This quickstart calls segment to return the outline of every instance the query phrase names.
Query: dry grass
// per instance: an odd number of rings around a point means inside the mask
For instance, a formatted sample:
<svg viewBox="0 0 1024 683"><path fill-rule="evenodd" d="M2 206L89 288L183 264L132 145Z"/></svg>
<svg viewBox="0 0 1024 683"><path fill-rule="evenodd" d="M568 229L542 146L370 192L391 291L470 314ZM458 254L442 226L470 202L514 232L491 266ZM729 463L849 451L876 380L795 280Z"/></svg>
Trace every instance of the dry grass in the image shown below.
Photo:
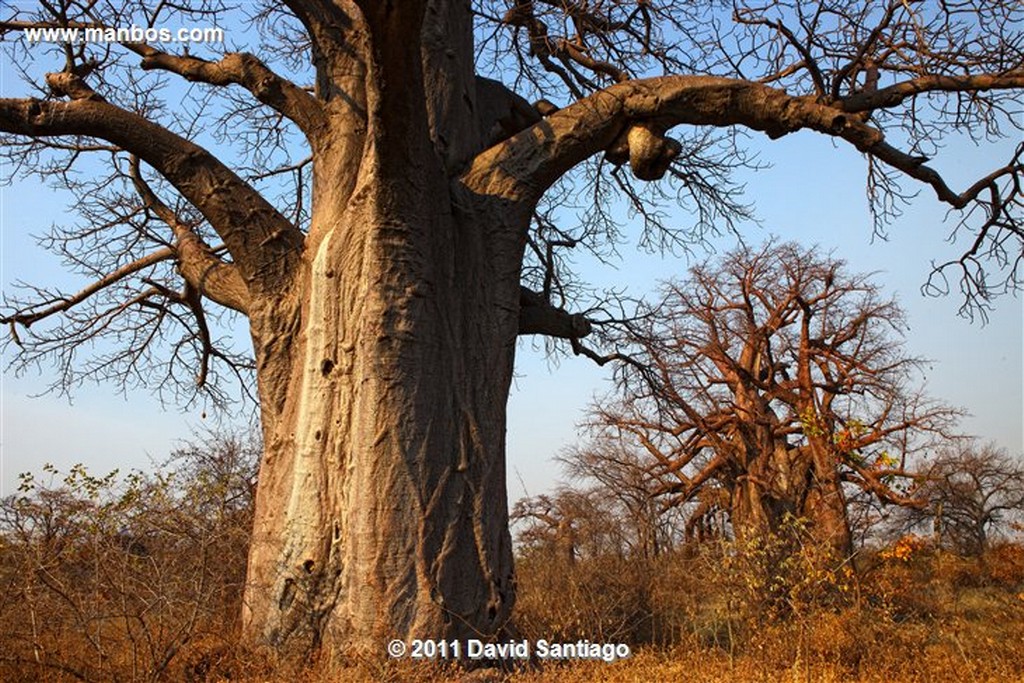
<svg viewBox="0 0 1024 683"><path fill-rule="evenodd" d="M653 592L651 621L659 625L655 637L672 643L642 648L632 659L612 664L589 663L515 676L515 681L543 682L693 680L714 681L1024 681L1024 545L1008 544L994 548L978 559L933 552L922 544L903 557L867 553L858 563L858 572L849 574L808 563L797 554L776 566L768 579L779 597L773 601L755 600L755 589L764 595L764 563L751 564L705 556L663 558L642 572L621 567L613 574L652 577L647 581ZM527 622L543 621L542 615L523 615ZM583 580L563 571L565 582ZM531 579L524 575L525 592L529 595Z"/></svg>
<svg viewBox="0 0 1024 683"><path fill-rule="evenodd" d="M978 559L933 553L926 545L916 544L910 553L869 553L860 560L857 574L812 570L811 565L786 559L774 567L779 597L773 600L753 600L755 590L764 590L764 578L753 573L749 559L724 561L718 552L665 557L643 563L605 558L598 562L577 562L569 566L525 558L521 566L522 604L518 613L527 638L549 637L601 639L593 633L635 644L633 657L613 663L582 662L505 672L490 670L470 673L415 665L408 661L380 660L321 664L308 670L283 675L272 666L244 671L222 672L232 680L322 683L341 681L569 683L691 680L710 681L878 681L1024 681L1024 545L997 546ZM765 554L755 558L754 567L764 570ZM635 609L626 609L626 599L636 599ZM218 680L216 670L205 680Z"/></svg>
<svg viewBox="0 0 1024 683"><path fill-rule="evenodd" d="M518 683L568 683L598 681L1024 681L1024 543L1004 543L973 559L934 551L925 541L909 538L844 563L817 549L778 539L746 544L710 543L647 559L605 555L580 559L534 547L520 558L517 623L524 638L629 643L634 656L614 663L582 662L509 672L444 670L395 660L322 661L299 671L287 669L268 654L240 650L235 636L248 521L246 507L237 505L231 476L198 478L184 488L181 481L140 480L127 489L80 473L50 487L37 486L0 507L0 681L217 681L315 683L346 681L514 681Z"/></svg>

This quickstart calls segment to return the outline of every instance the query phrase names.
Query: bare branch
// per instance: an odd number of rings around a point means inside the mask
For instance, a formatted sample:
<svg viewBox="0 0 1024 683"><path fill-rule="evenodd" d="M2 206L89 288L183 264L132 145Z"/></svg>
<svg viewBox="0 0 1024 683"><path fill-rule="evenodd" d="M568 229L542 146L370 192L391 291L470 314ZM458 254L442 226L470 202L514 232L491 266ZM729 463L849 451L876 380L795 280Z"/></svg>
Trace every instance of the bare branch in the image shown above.
<svg viewBox="0 0 1024 683"><path fill-rule="evenodd" d="M70 102L48 102L37 100L0 99L0 131L32 136L85 135L105 139L137 155L155 168L199 209L223 239L246 282L259 289L277 286L291 278L303 241L301 233L252 188L203 148L142 117L102 101L81 99Z"/></svg>
<svg viewBox="0 0 1024 683"><path fill-rule="evenodd" d="M215 62L186 54L176 55L161 51L143 42L125 42L121 46L142 57L141 68L148 70L161 70L179 75L189 81L218 86L237 84L247 89L261 102L293 121L312 140L321 134L326 121L320 104L314 97L288 80L276 74L255 56L247 53L229 53ZM109 28L100 23L17 21L0 21L0 35L6 32L40 28L57 28L100 29Z"/></svg>
<svg viewBox="0 0 1024 683"><path fill-rule="evenodd" d="M1024 88L1024 67L1005 74L987 74L958 76L930 75L908 80L874 91L862 91L839 100L838 106L841 110L852 113L865 112L894 107L904 103L908 99L918 95L933 92L953 93L962 92L975 92L979 93L991 90L1007 90Z"/></svg>
<svg viewBox="0 0 1024 683"><path fill-rule="evenodd" d="M172 229L176 239L175 248L179 262L179 270L194 291L236 311L246 313L249 305L249 292L235 265L226 263L215 256L213 250L166 205L157 197L141 175L138 158L133 156L130 169L132 180L146 207L152 211Z"/></svg>
<svg viewBox="0 0 1024 683"><path fill-rule="evenodd" d="M688 281L669 285L657 315L628 328L628 349L636 364L619 367L621 395L594 408L592 428L599 440L610 434L623 435L647 455L648 472L660 482L655 490L667 506L689 503L703 487L712 486L729 493L733 526L739 534L780 524L779 510L789 510L824 530L823 537L842 546L849 537L841 482L853 483L889 504L921 505L921 498L898 487L914 475L902 464L907 455L946 438L958 411L926 400L909 385L921 360L905 356L890 330L898 328L902 313L893 301L884 300L865 276L849 276L839 263L792 244L767 245L758 250L740 248L715 265L709 262L692 269Z"/></svg>
<svg viewBox="0 0 1024 683"><path fill-rule="evenodd" d="M9 324L15 323L28 327L36 322L69 310L98 292L120 281L129 276L160 262L177 258L176 249L164 248L123 266L84 288L73 295L55 300L41 302L0 318L0 323Z"/></svg>
<svg viewBox="0 0 1024 683"><path fill-rule="evenodd" d="M303 89L276 74L255 56L244 53L230 53L215 63L187 55L172 55L155 49L142 43L127 43L125 47L142 56L142 69L157 69L178 74L190 81L196 81L218 86L237 84L246 88L262 103L279 112L298 125L310 141L314 142L325 133L326 119L320 102Z"/></svg>

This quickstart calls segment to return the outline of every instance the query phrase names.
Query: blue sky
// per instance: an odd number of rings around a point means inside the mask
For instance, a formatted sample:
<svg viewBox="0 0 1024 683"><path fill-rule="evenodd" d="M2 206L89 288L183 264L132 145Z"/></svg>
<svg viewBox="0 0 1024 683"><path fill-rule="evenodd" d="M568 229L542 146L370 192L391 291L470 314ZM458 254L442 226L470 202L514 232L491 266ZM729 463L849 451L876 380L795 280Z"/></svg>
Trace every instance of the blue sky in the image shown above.
<svg viewBox="0 0 1024 683"><path fill-rule="evenodd" d="M905 339L908 353L933 360L925 379L929 395L966 409L971 415L961 423L961 431L995 442L1015 454L1024 453L1024 367L1024 308L1021 297L1002 296L986 325L957 316L960 300L954 297L929 297L920 292L934 261L944 261L959 254L962 243L950 244L946 239L955 222L930 191L924 188L903 216L888 232L888 241L873 239L865 195L866 162L856 151L809 132L773 141L758 137L751 141L771 168L748 174L748 197L755 202L761 226L748 226L740 232L748 243L759 244L771 235L832 251L856 272L877 272L875 280L907 310L909 327ZM511 497L537 493L560 476L549 456L578 437L575 426L588 402L609 389L608 372L590 366L580 359L566 359L551 373L542 353L523 349L516 364L521 376L511 394L509 437ZM954 136L932 165L946 175L954 188L963 188L1010 157L1013 143L979 148L965 138ZM634 292L651 292L663 279L686 275L686 259L653 257L623 249L626 259L617 270L593 268L594 278L603 282L628 284ZM734 247L736 238L728 236L713 243L719 252Z"/></svg>
<svg viewBox="0 0 1024 683"><path fill-rule="evenodd" d="M744 239L755 245L772 235L835 251L856 272L875 271L885 291L896 295L909 314L908 352L935 360L927 377L929 394L966 409L973 415L962 424L963 431L993 440L1017 454L1024 450L1022 385L1024 381L1024 316L1021 299L1004 295L986 325L957 317L958 299L925 297L919 292L933 261L957 255L962 244L950 245L945 239L954 223L944 222L945 211L926 188L899 222L891 227L888 241L873 240L865 196L865 161L855 150L811 133L799 133L772 143L758 135L750 141L771 168L747 174L747 198L755 203L761 226L743 226ZM94 472L145 467L166 457L178 442L208 424L200 409L183 413L139 391L123 398L111 386L87 385L74 393L73 402L51 396L32 398L54 378L45 374L14 377L8 370L5 355L0 410L0 494L13 492L19 471L39 471L45 461L64 467L82 461ZM509 406L509 498L549 490L561 475L551 457L577 438L576 425L594 397L607 391L610 372L580 358L563 358L555 367L528 338L521 345ZM62 220L65 197L32 181L0 189L0 285L6 289L15 281L76 284L65 277L56 258L34 246L31 236ZM586 279L603 286L628 286L632 295L649 294L666 278L683 275L689 263L681 257L658 258L624 244L622 262L613 267L581 262ZM953 138L933 163L960 189L1009 158L1014 141L980 148L964 138ZM708 244L720 252L736 245L733 235Z"/></svg>

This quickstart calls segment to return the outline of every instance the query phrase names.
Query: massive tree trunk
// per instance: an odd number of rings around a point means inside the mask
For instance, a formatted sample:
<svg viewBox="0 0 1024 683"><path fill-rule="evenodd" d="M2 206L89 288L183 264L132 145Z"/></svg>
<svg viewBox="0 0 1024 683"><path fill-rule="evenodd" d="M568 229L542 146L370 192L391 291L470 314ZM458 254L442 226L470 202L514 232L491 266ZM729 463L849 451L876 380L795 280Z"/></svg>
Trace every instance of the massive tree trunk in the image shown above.
<svg viewBox="0 0 1024 683"><path fill-rule="evenodd" d="M741 417L731 443L741 472L732 485L730 518L738 538L762 538L766 534L790 534L797 530L795 525L806 525L806 529L816 541L831 548L838 557L846 557L852 549L845 502L830 441L831 434L804 433L807 443L800 445L788 443L786 424L780 420L768 397L753 387L748 378L756 376L758 368L753 359L763 352L757 350L756 339L752 335L739 361L747 370L745 383L736 374L734 408ZM799 364L805 397L815 395L808 358Z"/></svg>
<svg viewBox="0 0 1024 683"><path fill-rule="evenodd" d="M389 38L358 57L322 56L319 90L336 89L326 131L317 141L312 223L299 275L287 292L249 307L259 371L265 453L261 469L244 620L247 637L287 651L369 649L389 638L494 636L507 628L514 592L505 480L505 416L519 316L519 278L529 208L506 207L471 192L454 175L478 141L473 77L449 52L471 65L468 20L458 44L436 45L431 16L421 31L414 20L395 26L385 12L359 31L371 39L387 31ZM431 80L430 98L425 97L424 80Z"/></svg>
<svg viewBox="0 0 1024 683"><path fill-rule="evenodd" d="M845 559L853 553L852 535L850 530L846 499L835 460L837 456L835 450L825 443L812 443L811 447L811 461L806 475L808 482L800 516L809 521L812 534L819 543L831 548L835 557Z"/></svg>
<svg viewBox="0 0 1024 683"><path fill-rule="evenodd" d="M504 291L487 273L477 226L444 214L408 216L387 206L356 207L327 232L296 291L295 309L269 315L287 332L258 334L266 450L261 470L246 608L249 634L278 646L290 639L307 647L374 644L385 637L494 635L505 626L514 596L505 486L505 405L511 376L516 324L516 280ZM279 372L267 372L275 362L283 366Z"/></svg>
<svg viewBox="0 0 1024 683"><path fill-rule="evenodd" d="M815 541L831 549L837 557L847 557L853 548L846 511L846 502L835 466L831 460L834 456L827 447L820 444L789 446L781 440L774 447L752 453L747 471L737 479L732 489L730 517L737 536L741 538L757 538L769 534L789 534L797 530L795 524L805 525L806 530Z"/></svg>

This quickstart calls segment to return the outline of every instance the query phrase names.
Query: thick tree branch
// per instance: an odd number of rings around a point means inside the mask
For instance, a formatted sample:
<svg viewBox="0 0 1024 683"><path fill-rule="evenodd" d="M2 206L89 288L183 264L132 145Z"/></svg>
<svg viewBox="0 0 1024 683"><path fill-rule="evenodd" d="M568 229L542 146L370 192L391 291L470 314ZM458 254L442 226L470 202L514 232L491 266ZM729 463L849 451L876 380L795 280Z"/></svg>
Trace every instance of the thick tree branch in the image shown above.
<svg viewBox="0 0 1024 683"><path fill-rule="evenodd" d="M552 337L575 340L589 335L592 330L591 324L583 315L570 313L553 305L538 293L521 286L520 294L519 335L540 334Z"/></svg>
<svg viewBox="0 0 1024 683"><path fill-rule="evenodd" d="M631 365L641 371L645 369L641 364L629 355L618 352L614 352L610 354L600 354L582 343L579 338L570 338L571 346L574 355L581 355L587 357L599 366L603 366L612 362L618 362Z"/></svg>
<svg viewBox="0 0 1024 683"><path fill-rule="evenodd" d="M69 72L60 72L46 74L46 83L54 94L74 100L87 100L106 103L106 99L99 95L78 76Z"/></svg>
<svg viewBox="0 0 1024 683"><path fill-rule="evenodd" d="M929 75L901 82L872 92L865 90L839 100L837 107L847 112L856 113L894 107L917 95L932 92L982 92L997 89L1017 89L1024 88L1024 69L1017 69L1004 74L989 74L957 76Z"/></svg>
<svg viewBox="0 0 1024 683"><path fill-rule="evenodd" d="M140 116L89 96L87 90L78 90L80 98L70 102L53 102L34 99L0 99L0 131L34 137L79 135L103 139L135 154L157 170L200 211L222 238L250 291L277 291L290 280L300 256L303 234L251 187L205 149ZM51 78L51 87L68 79L62 73L58 79ZM79 84L62 85L65 92Z"/></svg>
<svg viewBox="0 0 1024 683"><path fill-rule="evenodd" d="M179 262L178 270L193 289L200 294L222 305L246 314L249 306L249 295L248 290L236 267L217 258L212 249L165 204L159 199L142 177L137 157L132 156L131 175L134 186L147 207L170 227L175 237L175 247Z"/></svg>
<svg viewBox="0 0 1024 683"><path fill-rule="evenodd" d="M246 53L229 53L216 62L189 55L176 55L164 52L142 42L126 42L121 45L142 57L141 67L146 70L161 70L179 75L189 81L218 86L237 84L247 89L260 101L294 122L311 140L316 137L326 123L320 103L303 89L274 72L254 55ZM60 24L52 22L0 21L0 32L38 28L108 28L100 24L89 24L71 21Z"/></svg>
<svg viewBox="0 0 1024 683"><path fill-rule="evenodd" d="M163 52L143 43L129 43L124 46L142 56L141 68L148 70L162 70L180 75L187 80L218 86L237 84L247 89L261 102L293 121L305 134L310 141L314 141L325 132L327 121L320 102L303 89L275 73L255 56L247 53L231 53L214 62L187 55L174 55Z"/></svg>
<svg viewBox="0 0 1024 683"><path fill-rule="evenodd" d="M678 506L692 499L704 485L717 476L728 464L728 459L722 455L716 455L692 477L686 477L680 473L687 480L679 482L664 483L655 490L655 494L659 496L671 494L670 500L666 503L666 507Z"/></svg>
<svg viewBox="0 0 1024 683"><path fill-rule="evenodd" d="M479 154L461 180L473 190L500 194L506 199L536 202L546 189L573 166L605 149L617 164L628 158L639 178L652 179L667 169L664 157L671 154L663 132L676 125L741 126L766 133L773 139L805 128L845 140L858 149L931 186L942 201L960 209L981 191L977 186L960 196L949 189L938 173L924 165L924 158L900 151L885 142L885 134L852 114L883 106L892 106L917 92L980 89L1008 89L1024 87L1024 74L1015 73L954 78L941 77L923 78L866 95L863 99L851 98L830 106L811 96L795 96L763 84L736 79L705 76L668 76L618 83L554 113L510 139Z"/></svg>
<svg viewBox="0 0 1024 683"><path fill-rule="evenodd" d="M850 465L854 471L840 473L841 479L854 484L866 491L872 493L885 503L916 509L923 509L927 507L929 501L920 495L908 494L902 494L896 491L883 480L889 478L896 477L911 479L918 475L899 469L874 470L854 465Z"/></svg>

